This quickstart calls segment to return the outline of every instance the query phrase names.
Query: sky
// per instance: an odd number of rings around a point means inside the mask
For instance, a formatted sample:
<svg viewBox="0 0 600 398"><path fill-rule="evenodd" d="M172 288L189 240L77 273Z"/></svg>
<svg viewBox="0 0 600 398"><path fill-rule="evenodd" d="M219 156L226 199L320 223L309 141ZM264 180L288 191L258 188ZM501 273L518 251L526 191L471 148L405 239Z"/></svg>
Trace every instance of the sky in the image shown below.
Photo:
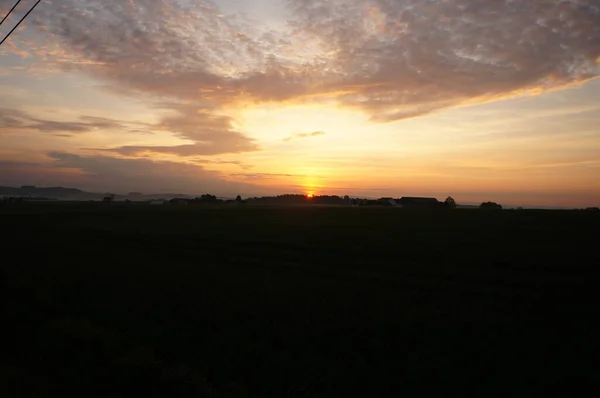
<svg viewBox="0 0 600 398"><path fill-rule="evenodd" d="M432 196L442 200L451 195L458 203L498 202L519 205L583 207L600 205L600 57L600 0L120 0L44 0L0 48L0 185L66 186L97 192L177 193L255 196L286 193L329 194L368 197ZM0 28L2 38L36 0L24 0ZM0 0L0 13L3 17L17 0Z"/></svg>

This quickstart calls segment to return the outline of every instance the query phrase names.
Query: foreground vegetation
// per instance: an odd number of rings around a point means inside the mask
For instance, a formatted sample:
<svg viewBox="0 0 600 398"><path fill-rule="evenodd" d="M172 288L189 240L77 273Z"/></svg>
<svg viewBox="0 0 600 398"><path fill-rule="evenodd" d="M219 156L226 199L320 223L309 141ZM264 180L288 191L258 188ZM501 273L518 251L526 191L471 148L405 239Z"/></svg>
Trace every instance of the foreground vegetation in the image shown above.
<svg viewBox="0 0 600 398"><path fill-rule="evenodd" d="M560 211L487 211L468 210L409 211L391 208L347 207L248 207L130 206L87 204L26 204L0 209L3 254L1 279L4 305L3 328L11 337L2 341L0 397L77 395L91 397L156 396L212 396L229 397L398 396L417 386L421 393L433 388L482 394L501 392L538 393L564 387L573 392L593 376L592 353L596 309L590 275L600 261L597 245L600 229L599 213Z"/></svg>

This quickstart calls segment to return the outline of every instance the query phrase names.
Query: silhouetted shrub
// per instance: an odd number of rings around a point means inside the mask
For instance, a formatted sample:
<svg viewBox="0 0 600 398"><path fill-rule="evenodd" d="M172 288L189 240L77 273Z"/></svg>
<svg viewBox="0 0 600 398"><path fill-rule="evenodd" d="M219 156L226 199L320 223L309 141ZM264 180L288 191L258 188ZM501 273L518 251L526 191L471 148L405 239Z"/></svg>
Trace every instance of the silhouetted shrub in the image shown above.
<svg viewBox="0 0 600 398"><path fill-rule="evenodd" d="M456 208L457 206L455 200L451 197L447 197L444 203L448 208Z"/></svg>
<svg viewBox="0 0 600 398"><path fill-rule="evenodd" d="M494 202L482 202L479 207L480 209L489 210L502 210L502 206L501 205Z"/></svg>

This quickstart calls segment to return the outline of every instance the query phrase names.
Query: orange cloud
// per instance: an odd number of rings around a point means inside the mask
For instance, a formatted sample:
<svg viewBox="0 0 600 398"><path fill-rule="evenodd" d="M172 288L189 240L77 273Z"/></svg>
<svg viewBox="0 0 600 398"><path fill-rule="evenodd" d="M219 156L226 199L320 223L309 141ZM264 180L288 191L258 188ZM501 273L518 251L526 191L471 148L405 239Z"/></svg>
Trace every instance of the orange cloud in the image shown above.
<svg viewBox="0 0 600 398"><path fill-rule="evenodd" d="M125 146L106 149L127 156L133 156L145 153L161 153L177 155L183 157L202 155L213 155L227 153L238 153L255 151L259 149L255 141L232 128L233 118L217 114L209 109L199 109L193 106L171 105L171 109L177 111L174 116L165 117L161 122L151 128L168 131L180 138L195 142L194 143L174 146Z"/></svg>
<svg viewBox="0 0 600 398"><path fill-rule="evenodd" d="M288 137L283 139L284 142L288 142L296 139L303 138L314 137L326 135L326 133L322 131L314 131L316 132L308 133L300 133L294 134Z"/></svg>
<svg viewBox="0 0 600 398"><path fill-rule="evenodd" d="M75 121L56 121L37 118L21 110L15 109L0 108L0 133L12 131L33 131L42 133L59 134L64 135L84 133L100 129L106 129L123 128L124 124L115 120L104 118L88 116L83 116Z"/></svg>

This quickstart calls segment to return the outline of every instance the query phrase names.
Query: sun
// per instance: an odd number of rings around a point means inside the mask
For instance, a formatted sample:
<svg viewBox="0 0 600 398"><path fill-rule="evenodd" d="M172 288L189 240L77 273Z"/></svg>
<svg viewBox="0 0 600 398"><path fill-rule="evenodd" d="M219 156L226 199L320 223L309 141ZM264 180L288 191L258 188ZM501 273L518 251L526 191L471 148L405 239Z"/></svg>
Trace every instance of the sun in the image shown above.
<svg viewBox="0 0 600 398"><path fill-rule="evenodd" d="M308 193L307 196L310 200L311 199L314 197L314 194L312 193Z"/></svg>

